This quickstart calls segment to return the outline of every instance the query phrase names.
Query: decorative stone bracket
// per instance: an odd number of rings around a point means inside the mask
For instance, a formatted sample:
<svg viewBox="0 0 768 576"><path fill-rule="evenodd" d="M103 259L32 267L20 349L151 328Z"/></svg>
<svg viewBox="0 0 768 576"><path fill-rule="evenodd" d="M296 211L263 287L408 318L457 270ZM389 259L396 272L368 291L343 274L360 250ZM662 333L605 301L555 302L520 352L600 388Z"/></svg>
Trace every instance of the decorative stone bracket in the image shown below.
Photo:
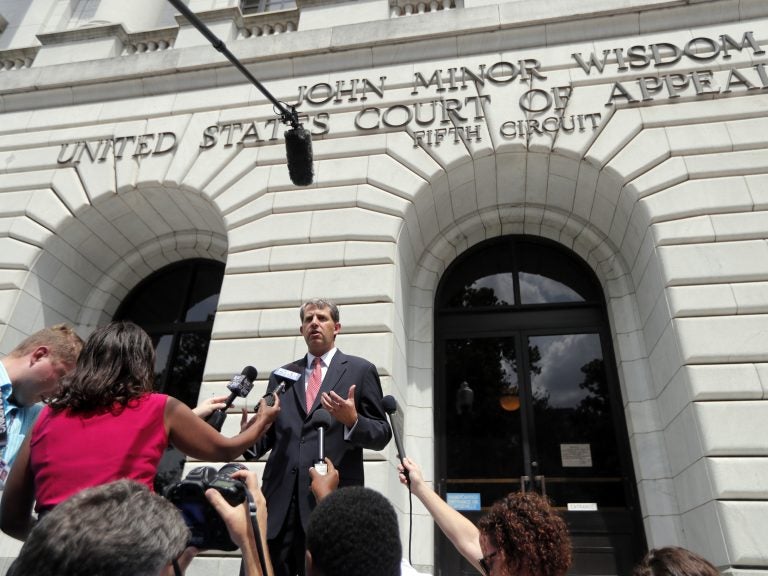
<svg viewBox="0 0 768 576"><path fill-rule="evenodd" d="M396 17L419 14L436 11L453 9L457 7L457 0L426 0L422 1L416 0L389 0L390 10L391 17Z"/></svg>

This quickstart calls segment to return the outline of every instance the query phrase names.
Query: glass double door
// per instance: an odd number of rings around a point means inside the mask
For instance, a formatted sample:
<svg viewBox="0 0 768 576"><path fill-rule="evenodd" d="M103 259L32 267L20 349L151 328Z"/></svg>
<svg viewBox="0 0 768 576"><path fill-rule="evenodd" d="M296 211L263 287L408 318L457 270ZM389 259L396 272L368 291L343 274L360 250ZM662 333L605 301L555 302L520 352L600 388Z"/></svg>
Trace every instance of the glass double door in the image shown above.
<svg viewBox="0 0 768 576"><path fill-rule="evenodd" d="M606 361L608 345L599 331L552 330L511 330L498 334L444 334L436 349L443 383L437 422L439 489L443 496L475 521L495 501L512 491L533 490L546 494L564 516L570 528L574 549L574 564L570 574L628 574L645 547L637 511L637 500L618 390L612 365ZM439 574L475 573L469 564L460 559L447 541L437 536Z"/></svg>

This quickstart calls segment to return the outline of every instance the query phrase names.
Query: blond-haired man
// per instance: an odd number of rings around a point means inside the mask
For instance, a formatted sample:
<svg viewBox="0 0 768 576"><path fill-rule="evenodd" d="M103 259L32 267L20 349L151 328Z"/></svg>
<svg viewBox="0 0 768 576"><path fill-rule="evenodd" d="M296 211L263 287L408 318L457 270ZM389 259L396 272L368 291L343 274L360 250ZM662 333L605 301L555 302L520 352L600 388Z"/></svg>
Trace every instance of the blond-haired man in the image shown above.
<svg viewBox="0 0 768 576"><path fill-rule="evenodd" d="M7 474L25 437L30 430L42 407L39 402L54 391L60 379L73 369L83 344L82 340L71 327L64 324L57 324L38 331L27 337L0 361L0 454L2 469L0 469L0 487L4 481Z"/></svg>

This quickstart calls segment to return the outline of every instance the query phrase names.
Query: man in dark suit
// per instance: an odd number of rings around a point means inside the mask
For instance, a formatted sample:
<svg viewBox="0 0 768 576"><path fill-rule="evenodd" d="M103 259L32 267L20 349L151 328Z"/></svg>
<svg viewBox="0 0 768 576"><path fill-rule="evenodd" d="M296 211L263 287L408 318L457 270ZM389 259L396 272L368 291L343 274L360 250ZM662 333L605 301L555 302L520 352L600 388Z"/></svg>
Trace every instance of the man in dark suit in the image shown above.
<svg viewBox="0 0 768 576"><path fill-rule="evenodd" d="M311 422L313 413L322 406L331 414L331 425L325 432L325 454L339 471L342 485L363 485L363 448L382 450L390 440L391 431L382 406L382 389L375 366L362 358L347 355L335 348L335 339L341 328L337 306L329 300L313 299L303 304L300 310L301 325L300 330L307 344L308 354L294 363L299 366L301 377L281 398L281 411L269 431L253 449L250 456L258 457L270 450L262 482L268 509L268 539L276 576L304 575L305 531L315 500L310 490L309 470L318 458L318 433ZM279 385L273 373L268 384L268 393Z"/></svg>

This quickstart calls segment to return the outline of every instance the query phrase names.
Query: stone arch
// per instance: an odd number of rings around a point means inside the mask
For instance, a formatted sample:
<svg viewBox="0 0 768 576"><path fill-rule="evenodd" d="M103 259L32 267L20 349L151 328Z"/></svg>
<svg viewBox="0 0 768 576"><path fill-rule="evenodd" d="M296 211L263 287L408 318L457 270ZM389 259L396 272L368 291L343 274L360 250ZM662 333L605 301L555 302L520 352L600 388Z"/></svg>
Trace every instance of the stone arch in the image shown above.
<svg viewBox="0 0 768 576"><path fill-rule="evenodd" d="M224 261L227 253L227 238L223 221L217 209L205 196L176 188L141 186L117 194L103 195L91 202L80 179L72 168L62 168L42 175L39 189L21 190L13 194L25 205L25 213L15 219L13 226L19 232L13 240L26 260L27 271L18 276L18 296L8 323L5 347L12 347L12 342L37 329L56 322L69 322L85 335L95 326L110 319L120 301L136 283L160 267L182 259L201 257Z"/></svg>
<svg viewBox="0 0 768 576"><path fill-rule="evenodd" d="M709 431L701 444L684 439L701 437L704 427L714 431L726 405L696 402L701 399L729 400L734 397L724 390L714 392L715 378L745 377L750 362L764 362L765 356L742 336L727 344L727 353L703 342L694 332L703 330L716 342L713 325L725 328L737 323L760 343L759 319L711 318L746 311L765 314L768 304L752 300L737 283L764 279L765 272L739 267L730 250L745 249L760 259L766 238L759 211L765 210L768 166L764 153L765 141L759 135L764 94L734 99L665 104L636 109L617 109L593 137L570 142L564 138L530 144L528 149L500 148L476 158L469 149L462 158L443 163L443 174L431 174L423 196L454 211L423 240L421 254L402 260L411 284L406 287L408 361L406 430L414 431L410 440L418 457L431 463L432 444L423 422L432 420L432 311L435 287L447 265L460 253L484 239L513 232L545 236L571 248L591 265L603 285L610 318L626 416L649 545L674 542L702 551L710 549L696 525L714 516L736 527L739 505L710 506L717 493L703 486L692 498L685 489L712 465L705 456L720 453L728 443ZM719 565L727 565L743 546L724 537L712 552ZM717 292L729 303L724 308L706 296ZM736 397L746 400L753 397L746 382ZM752 454L757 449L745 438L739 450ZM468 190L478 201L472 206L465 203Z"/></svg>

